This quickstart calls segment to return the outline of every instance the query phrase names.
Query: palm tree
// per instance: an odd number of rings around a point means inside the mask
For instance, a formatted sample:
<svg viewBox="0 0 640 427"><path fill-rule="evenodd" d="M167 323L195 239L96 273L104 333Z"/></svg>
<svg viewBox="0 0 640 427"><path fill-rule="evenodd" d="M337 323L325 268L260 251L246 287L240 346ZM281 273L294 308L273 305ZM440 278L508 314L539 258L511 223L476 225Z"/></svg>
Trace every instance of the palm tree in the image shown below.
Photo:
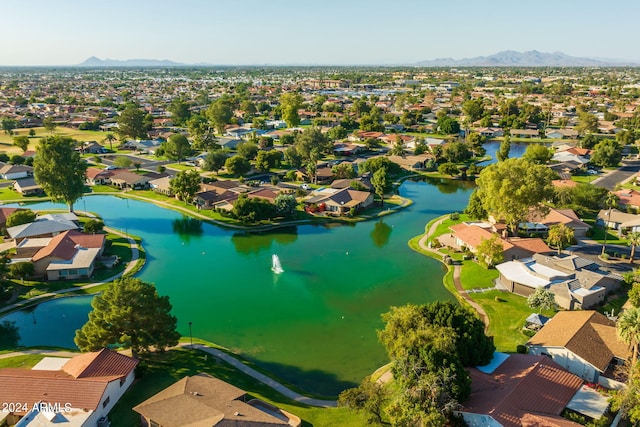
<svg viewBox="0 0 640 427"><path fill-rule="evenodd" d="M104 140L110 144L110 151L113 151L112 144L116 139L116 138L112 133L108 133L105 137Z"/></svg>
<svg viewBox="0 0 640 427"><path fill-rule="evenodd" d="M635 366L637 359L640 343L640 308L635 307L626 310L621 314L616 325L618 336L626 343L630 345L632 352L632 365Z"/></svg>
<svg viewBox="0 0 640 427"><path fill-rule="evenodd" d="M632 232L627 235L627 243L631 246L630 263L633 263L635 254L636 246L640 244L640 232L636 231Z"/></svg>
<svg viewBox="0 0 640 427"><path fill-rule="evenodd" d="M556 247L559 255L564 246L568 245L573 241L574 237L574 230L564 224L560 223L551 226L549 230L547 239L548 243Z"/></svg>
<svg viewBox="0 0 640 427"><path fill-rule="evenodd" d="M606 219L604 222L604 240L602 250L602 255L605 255L607 237L608 235L607 229L613 207L617 206L618 198L615 193L609 192L606 197L604 202L605 206L609 208Z"/></svg>

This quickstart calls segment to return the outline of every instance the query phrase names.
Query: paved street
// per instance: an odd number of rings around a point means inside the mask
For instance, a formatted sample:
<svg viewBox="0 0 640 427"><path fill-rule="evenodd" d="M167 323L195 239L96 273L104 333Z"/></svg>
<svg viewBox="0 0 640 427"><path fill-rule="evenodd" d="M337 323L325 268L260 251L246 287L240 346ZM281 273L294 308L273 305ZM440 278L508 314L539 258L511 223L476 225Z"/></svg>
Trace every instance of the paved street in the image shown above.
<svg viewBox="0 0 640 427"><path fill-rule="evenodd" d="M640 160L632 160L628 161L624 161L619 169L611 172L604 176L593 181L592 184L593 184L606 189L612 191L618 183L625 181L630 178L635 174L640 171Z"/></svg>

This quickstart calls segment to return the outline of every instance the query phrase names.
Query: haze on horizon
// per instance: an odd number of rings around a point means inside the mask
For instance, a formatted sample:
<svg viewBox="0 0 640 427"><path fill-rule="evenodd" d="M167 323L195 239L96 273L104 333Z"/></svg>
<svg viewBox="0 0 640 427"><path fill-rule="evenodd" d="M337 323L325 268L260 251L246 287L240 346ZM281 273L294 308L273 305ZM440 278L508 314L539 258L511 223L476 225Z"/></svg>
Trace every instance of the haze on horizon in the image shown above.
<svg viewBox="0 0 640 427"><path fill-rule="evenodd" d="M4 0L1 10L4 17L0 30L0 66L76 65L93 56L103 59L164 59L187 64L242 65L381 65L412 64L420 61L444 57L462 58L490 55L504 50L554 52L559 51L571 56L640 62L640 51L635 44L640 4L637 0L616 0L606 3L593 0L542 0L526 3L503 0L452 0L448 1L416 0L326 0L314 3L291 0L246 0L240 3L228 0L188 0L178 3L161 0L114 0L106 2L31 0Z"/></svg>

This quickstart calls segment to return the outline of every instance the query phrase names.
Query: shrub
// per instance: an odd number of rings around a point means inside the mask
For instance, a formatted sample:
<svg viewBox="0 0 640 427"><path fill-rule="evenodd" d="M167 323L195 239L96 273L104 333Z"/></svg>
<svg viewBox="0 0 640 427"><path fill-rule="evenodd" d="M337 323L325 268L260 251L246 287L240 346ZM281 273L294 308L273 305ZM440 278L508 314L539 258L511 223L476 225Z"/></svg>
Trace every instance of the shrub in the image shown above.
<svg viewBox="0 0 640 427"><path fill-rule="evenodd" d="M457 212L454 212L449 215L450 219L455 221L460 219L460 214Z"/></svg>
<svg viewBox="0 0 640 427"><path fill-rule="evenodd" d="M516 349L518 354L527 354L527 347L523 345L517 345L517 347Z"/></svg>
<svg viewBox="0 0 640 427"><path fill-rule="evenodd" d="M607 260L609 259L609 254L607 253L605 253L601 255L601 258L606 261Z"/></svg>

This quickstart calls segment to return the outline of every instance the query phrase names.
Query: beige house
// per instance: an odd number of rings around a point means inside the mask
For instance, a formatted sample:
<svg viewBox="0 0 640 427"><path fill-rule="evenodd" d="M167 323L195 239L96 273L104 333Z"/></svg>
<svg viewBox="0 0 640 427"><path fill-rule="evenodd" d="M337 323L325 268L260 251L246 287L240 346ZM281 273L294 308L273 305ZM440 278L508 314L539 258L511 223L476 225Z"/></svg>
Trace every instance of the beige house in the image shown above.
<svg viewBox="0 0 640 427"><path fill-rule="evenodd" d="M85 234L71 229L50 239L49 243L34 254L31 260L34 266L35 276L44 276L49 280L88 278L93 274L97 258L104 252L105 236L101 234Z"/></svg>
<svg viewBox="0 0 640 427"><path fill-rule="evenodd" d="M611 381L615 367L623 363L631 355L629 347L617 337L615 322L595 311L587 310L583 311L560 311L544 325L542 329L526 343L530 354L549 356L558 364L586 381L598 383L610 388L617 385Z"/></svg>
<svg viewBox="0 0 640 427"><path fill-rule="evenodd" d="M154 427L231 426L244 427L257 426L270 427L287 426L296 427L302 425L299 417L257 399L248 399L246 392L230 384L204 373L195 375L185 377L133 408L141 417L141 425L149 427Z"/></svg>

